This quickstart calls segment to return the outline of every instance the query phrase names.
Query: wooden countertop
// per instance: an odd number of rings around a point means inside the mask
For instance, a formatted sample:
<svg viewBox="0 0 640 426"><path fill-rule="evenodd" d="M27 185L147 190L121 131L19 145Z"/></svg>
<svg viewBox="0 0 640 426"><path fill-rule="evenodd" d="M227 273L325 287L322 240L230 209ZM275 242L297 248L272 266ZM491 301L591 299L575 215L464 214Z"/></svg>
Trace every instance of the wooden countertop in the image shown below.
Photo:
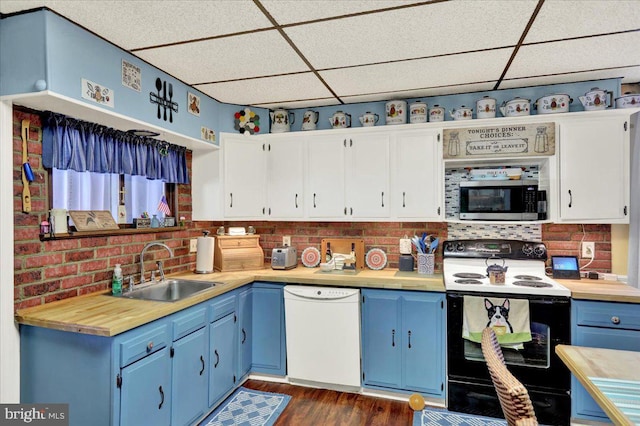
<svg viewBox="0 0 640 426"><path fill-rule="evenodd" d="M640 382L640 371L637 367L640 362L640 352L562 345L558 345L555 350L558 355L603 410L616 425L630 425L634 424L592 380L593 378L606 379L615 379L629 381Z"/></svg>
<svg viewBox="0 0 640 426"><path fill-rule="evenodd" d="M633 287L618 281L582 279L580 280L556 280L562 285L568 288L571 292L573 299L578 299L600 301L622 302L629 303L640 303L640 289Z"/></svg>
<svg viewBox="0 0 640 426"><path fill-rule="evenodd" d="M104 336L113 336L202 302L254 281L262 281L317 285L441 292L445 291L442 275L420 275L415 272L401 272L395 269L386 269L379 271L364 269L357 272L322 272L317 268L307 268L300 266L290 270L273 270L269 267L257 270L237 272L217 272L210 274L197 274L188 272L173 274L169 277L207 281L213 281L221 283L212 288L188 298L175 302L160 302L113 297L107 293L97 293L63 300L17 311L15 318L18 323L23 324L74 332Z"/></svg>

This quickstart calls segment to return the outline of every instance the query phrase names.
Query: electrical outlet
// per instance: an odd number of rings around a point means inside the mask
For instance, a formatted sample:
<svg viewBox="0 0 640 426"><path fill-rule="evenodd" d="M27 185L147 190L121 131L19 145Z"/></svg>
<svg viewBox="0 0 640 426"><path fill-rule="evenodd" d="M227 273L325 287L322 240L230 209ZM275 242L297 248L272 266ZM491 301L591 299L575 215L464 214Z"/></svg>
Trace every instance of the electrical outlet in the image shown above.
<svg viewBox="0 0 640 426"><path fill-rule="evenodd" d="M190 253L197 252L197 239L190 239L190 243L189 250Z"/></svg>
<svg viewBox="0 0 640 426"><path fill-rule="evenodd" d="M283 246L291 246L291 236L283 236L282 241Z"/></svg>
<svg viewBox="0 0 640 426"><path fill-rule="evenodd" d="M591 258L595 257L595 243L593 242L583 242L582 245L582 252L581 257L584 258Z"/></svg>

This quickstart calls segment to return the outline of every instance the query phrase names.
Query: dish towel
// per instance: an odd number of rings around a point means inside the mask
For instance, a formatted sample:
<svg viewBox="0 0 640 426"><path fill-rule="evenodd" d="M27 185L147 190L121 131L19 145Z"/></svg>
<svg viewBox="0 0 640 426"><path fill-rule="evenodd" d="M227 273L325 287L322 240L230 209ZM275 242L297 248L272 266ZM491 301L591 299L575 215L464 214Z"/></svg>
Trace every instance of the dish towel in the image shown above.
<svg viewBox="0 0 640 426"><path fill-rule="evenodd" d="M481 344L483 328L492 327L500 344L508 346L518 345L532 340L530 325L529 302L525 299L511 299L503 297L490 297L464 296L462 338Z"/></svg>

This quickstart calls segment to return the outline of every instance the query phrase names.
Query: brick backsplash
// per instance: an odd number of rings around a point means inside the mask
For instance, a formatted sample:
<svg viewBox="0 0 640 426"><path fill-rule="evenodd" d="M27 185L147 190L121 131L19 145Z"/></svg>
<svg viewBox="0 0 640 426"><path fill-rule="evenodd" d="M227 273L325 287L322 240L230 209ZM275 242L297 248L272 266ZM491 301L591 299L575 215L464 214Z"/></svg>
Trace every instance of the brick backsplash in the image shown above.
<svg viewBox="0 0 640 426"><path fill-rule="evenodd" d="M154 256L164 260L167 274L195 269L195 254L189 253L189 240L202 235L202 230L210 230L213 235L219 226L254 226L260 237L260 243L265 253L265 263L270 263L271 249L281 244L283 236L289 235L299 254L308 246L320 249L321 239L329 237L356 237L365 239L365 252L373 248L381 248L387 253L388 267L397 268L399 256L398 240L405 235L410 236L424 232L445 240L448 234L447 223L403 222L269 222L265 221L243 222L191 222L192 199L189 185L178 185L179 214L187 219L185 228L166 232L89 238L65 239L41 242L39 238L39 223L46 218L49 204L47 174L41 163L42 144L38 139L41 123L39 114L14 107L13 120L14 241L14 307L18 309L109 289L113 269L116 263L121 263L124 276L139 274L139 254L146 243L160 240L174 249L174 259L166 259L167 255L163 250L151 250L146 254L147 271L152 267ZM563 225L547 224L542 226L542 238L547 244L550 254L566 254L577 255L583 234L583 225ZM611 233L609 225L584 225L585 241L596 241L596 258L589 268L607 272L611 270ZM30 183L32 199L32 213L22 213L22 183L21 178L22 162L21 119L31 120L28 145L29 161L35 175L35 181ZM436 255L436 272L441 272L442 261L440 250ZM187 163L191 168L191 154Z"/></svg>

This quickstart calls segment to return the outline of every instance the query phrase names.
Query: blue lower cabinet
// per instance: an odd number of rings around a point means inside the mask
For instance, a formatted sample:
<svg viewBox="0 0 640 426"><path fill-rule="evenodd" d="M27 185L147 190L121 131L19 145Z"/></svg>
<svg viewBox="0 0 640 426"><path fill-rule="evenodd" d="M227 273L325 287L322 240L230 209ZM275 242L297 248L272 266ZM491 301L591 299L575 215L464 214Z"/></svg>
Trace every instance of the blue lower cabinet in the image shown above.
<svg viewBox="0 0 640 426"><path fill-rule="evenodd" d="M122 369L120 412L120 426L137 426L145 424L154 425L171 425L171 400L172 396L171 377L171 361L169 348L165 347L161 350L138 361ZM74 416L72 411L69 416Z"/></svg>
<svg viewBox="0 0 640 426"><path fill-rule="evenodd" d="M444 294L386 290L366 290L362 291L362 321L363 383L365 387L412 392L419 392L424 395L444 399L445 366L444 309Z"/></svg>
<svg viewBox="0 0 640 426"><path fill-rule="evenodd" d="M253 284L252 327L252 351L251 355L253 372L281 376L286 375L286 351L283 284L256 282Z"/></svg>
<svg viewBox="0 0 640 426"><path fill-rule="evenodd" d="M208 389L208 338L205 327L204 327L174 342L170 352L173 356L172 365L172 389L173 387L171 422L173 426L191 425L196 420L203 415L208 407L207 393Z"/></svg>
<svg viewBox="0 0 640 426"><path fill-rule="evenodd" d="M241 380L250 372L252 361L252 353L253 331L252 321L253 305L253 289L249 287L241 290L238 294L238 362L237 380Z"/></svg>
<svg viewBox="0 0 640 426"><path fill-rule="evenodd" d="M209 406L211 407L217 403L230 391L235 387L236 381L236 314L233 312L215 321L210 325L209 332L210 347L209 360L210 369L209 382Z"/></svg>
<svg viewBox="0 0 640 426"><path fill-rule="evenodd" d="M637 304L573 300L572 305L572 345L611 349L616 349L632 351L640 351L640 311ZM571 387L572 395L572 417L580 419L604 422L609 422L608 417L587 391L573 375L572 377Z"/></svg>

